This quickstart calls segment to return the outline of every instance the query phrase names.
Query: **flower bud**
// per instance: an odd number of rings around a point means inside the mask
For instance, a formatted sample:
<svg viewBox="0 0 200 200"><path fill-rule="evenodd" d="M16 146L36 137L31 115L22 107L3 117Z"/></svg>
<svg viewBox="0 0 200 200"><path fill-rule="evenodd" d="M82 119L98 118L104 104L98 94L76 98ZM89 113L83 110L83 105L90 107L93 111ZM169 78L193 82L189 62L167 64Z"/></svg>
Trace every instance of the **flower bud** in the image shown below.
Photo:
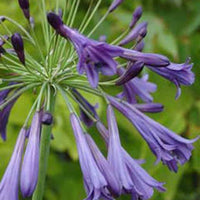
<svg viewBox="0 0 200 200"><path fill-rule="evenodd" d="M53 117L51 113L47 112L45 112L42 117L42 123L46 125L51 125L53 122Z"/></svg>
<svg viewBox="0 0 200 200"><path fill-rule="evenodd" d="M16 33L12 35L11 40L12 44L14 49L17 54L18 57L22 64L23 63L25 66L25 62L24 47L23 40L20 34L18 33Z"/></svg>

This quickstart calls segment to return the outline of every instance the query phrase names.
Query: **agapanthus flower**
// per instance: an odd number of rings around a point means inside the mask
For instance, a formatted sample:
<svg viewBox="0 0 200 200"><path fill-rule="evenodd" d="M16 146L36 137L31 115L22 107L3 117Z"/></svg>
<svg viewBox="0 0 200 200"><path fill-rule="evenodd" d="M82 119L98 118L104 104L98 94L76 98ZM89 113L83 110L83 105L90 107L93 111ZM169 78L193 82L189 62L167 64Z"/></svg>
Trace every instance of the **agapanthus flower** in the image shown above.
<svg viewBox="0 0 200 200"><path fill-rule="evenodd" d="M176 98L178 98L181 94L181 85L183 85L188 86L193 84L195 79L194 73L191 70L193 66L193 64L190 64L190 59L187 59L185 63L179 64L172 63L168 66L165 68L157 68L149 67L151 70L162 76L175 84L177 88Z"/></svg>
<svg viewBox="0 0 200 200"><path fill-rule="evenodd" d="M20 171L21 162L24 148L24 145L26 137L26 129L22 128L19 134L14 150L11 158L7 168L0 183L0 199L3 200L18 200L18 191Z"/></svg>
<svg viewBox="0 0 200 200"><path fill-rule="evenodd" d="M38 17L37 26L33 28L33 19L30 15L31 5L28 0L18 0L20 7L31 26L24 27L18 22L6 16L0 16L0 25L4 26L0 41L0 95L0 133L3 139L6 140L6 128L10 111L18 98L24 95L34 101L28 113L18 138L14 152L0 185L0 199L17 200L19 187L24 198L33 196L33 199L44 199L45 181L50 144L56 133L52 134L53 120L58 108L56 99L60 94L64 100L70 115L70 120L75 137L87 196L84 200L96 200L103 199L112 200L123 195L129 195L134 200L147 200L152 197L154 189L164 192L163 183L157 181L153 178L140 166L141 161L132 158L121 145L120 136L116 119L114 114L113 107L117 109L129 119L140 133L156 156L157 161L161 161L174 171L178 171L178 163L183 164L190 158L194 140L184 139L148 117L144 113L157 113L163 111L162 104L152 102L153 98L151 94L156 91L156 85L148 80L148 74L142 74L145 67L173 82L179 89L181 85L191 85L195 79L191 70L192 66L189 59L183 64L177 64L170 61L166 56L159 54L142 52L145 46L144 40L147 33L147 22L139 22L142 14L142 7L137 7L125 32L109 44L110 38L100 32L96 35L103 36L95 39L94 33L103 22L115 9L119 7L123 0L114 0L109 8L95 26L90 31L92 17L100 4L95 5L95 10L89 15L94 2L92 0L85 18L75 23L80 1L72 5L68 13L68 6L59 8L62 4L58 0L56 8L53 8L54 2L51 6L55 13L45 10L47 1L42 1L41 10ZM106 155L102 153L92 138L95 133L88 135L88 129L95 124L106 143ZM106 102L107 110L108 130L101 122L105 114L104 112L99 116L96 110L99 105L99 111L103 111L103 102ZM104 100L101 105L95 103L93 99L100 99ZM87 92L99 98L87 97ZM13 24L17 33L13 33L11 28ZM28 141L24 148L25 136ZM23 106L27 108L29 104L25 102ZM13 49L7 49L7 46L13 46ZM73 27L80 22L80 27ZM2 23L6 20L9 25ZM66 111L62 106L62 113ZM87 28L88 34L84 35ZM122 91L117 96L117 91Z"/></svg>
<svg viewBox="0 0 200 200"><path fill-rule="evenodd" d="M198 138L193 139L191 140L183 138L160 124L156 122L141 112L133 106L126 102L120 103L116 98L108 97L112 105L116 108L135 126L138 131L148 144L153 153L156 155L157 159L156 164L160 161L167 165L170 170L177 172L178 168L178 163L182 165L189 160L191 156L191 152L193 148L193 144Z"/></svg>
<svg viewBox="0 0 200 200"><path fill-rule="evenodd" d="M110 196L109 192L109 188L113 188L113 185L109 185L109 184L106 179L107 179L102 172L98 167L95 161L90 149L88 145L79 121L75 114L71 114L71 122L74 134L76 139L77 147L79 155L79 160L83 175L84 182L86 191L88 195L86 199L89 200L102 199L100 198L109 199L114 199ZM113 182L114 186L115 185L117 183ZM101 161L98 162L104 162L105 160Z"/></svg>
<svg viewBox="0 0 200 200"><path fill-rule="evenodd" d="M131 157L123 148L119 143L118 145L119 149L119 154L115 154L116 156L114 157L121 156L121 162L123 162L123 166L125 166L125 170L127 170L127 174L130 178L132 182L132 189L129 191L125 191L131 193L132 199L139 199L139 198L143 200L149 199L153 194L153 190L154 188L160 191L166 191L163 187L163 183L161 183L152 178L138 163L138 162ZM108 131L103 124L99 121L97 123L97 127L101 135L104 139L107 145L108 146L109 146L111 139ZM112 124L115 126L115 133L112 134L117 134L118 136L118 131L116 125ZM115 163L116 168L117 167L119 163ZM120 174L120 170L117 170L117 174L119 172ZM113 115L112 111L111 109L111 114ZM113 116L111 119L114 120ZM113 149L114 153L115 149Z"/></svg>
<svg viewBox="0 0 200 200"><path fill-rule="evenodd" d="M33 193L35 189L37 182L38 178L39 162L40 139L42 120L42 111L38 112L36 112L32 120L32 122L29 133L29 137L27 145L24 156L22 165L20 182L21 190L23 197L30 197Z"/></svg>

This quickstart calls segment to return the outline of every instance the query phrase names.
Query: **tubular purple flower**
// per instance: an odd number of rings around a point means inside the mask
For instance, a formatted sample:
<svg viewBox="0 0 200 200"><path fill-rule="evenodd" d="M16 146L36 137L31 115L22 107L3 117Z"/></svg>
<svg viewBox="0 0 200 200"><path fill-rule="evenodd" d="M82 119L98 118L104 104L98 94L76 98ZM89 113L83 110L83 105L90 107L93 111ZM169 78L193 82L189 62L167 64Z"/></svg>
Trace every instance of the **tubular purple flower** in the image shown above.
<svg viewBox="0 0 200 200"><path fill-rule="evenodd" d="M134 49L134 50L138 51L142 51L143 50L145 45L144 41L139 41L141 42L137 43Z"/></svg>
<svg viewBox="0 0 200 200"><path fill-rule="evenodd" d="M22 165L21 172L20 185L22 194L24 198L29 197L32 195L35 189L37 182L38 178L39 162L39 157L40 141L41 127L42 123L41 121L42 115L42 111L38 112L37 111L33 117L32 122L30 129L29 137Z"/></svg>
<svg viewBox="0 0 200 200"><path fill-rule="evenodd" d="M109 8L108 12L109 10L109 12L113 12L124 0L114 0Z"/></svg>
<svg viewBox="0 0 200 200"><path fill-rule="evenodd" d="M121 191L119 183L116 181L116 177L114 175L108 162L102 154L98 148L94 141L91 137L90 135L86 134L86 139L91 151L94 158L99 169L104 176L106 180L108 183L108 189L112 195L112 196L117 197L121 194Z"/></svg>
<svg viewBox="0 0 200 200"><path fill-rule="evenodd" d="M141 6L138 6L135 10L133 14L133 17L131 22L129 26L131 29L133 28L140 18L141 18L142 14L143 11Z"/></svg>
<svg viewBox="0 0 200 200"><path fill-rule="evenodd" d="M125 45L132 41L137 39L140 35L143 37L146 35L147 27L148 23L147 22L143 22L139 24L126 36L120 43L121 46ZM144 33L145 31L145 35Z"/></svg>
<svg viewBox="0 0 200 200"><path fill-rule="evenodd" d="M90 113L93 117L97 119L99 118L96 112L97 107L98 109L98 104L97 104L94 106L89 103L76 89L71 90L72 92L72 93L78 102ZM80 119L84 122L86 126L91 127L93 125L94 121L89 117L85 111L81 109L81 106L80 109Z"/></svg>
<svg viewBox="0 0 200 200"><path fill-rule="evenodd" d="M171 131L166 128L142 113L131 105L125 102L121 103L115 98L109 96L108 98L113 106L117 109L135 126L138 131L148 144L153 153L156 155L157 159L156 163L160 161L167 165L170 170L176 172L178 171L178 162L182 165L190 159L191 153L193 146L192 144L200 138L196 138L192 140L185 139Z"/></svg>
<svg viewBox="0 0 200 200"><path fill-rule="evenodd" d="M113 199L110 195L107 189L108 187L108 183L103 175L99 169L96 163L88 145L82 129L79 121L75 114L71 114L70 118L72 127L76 140L79 156L79 160L83 175L84 182L86 191L88 196L85 200L94 200L103 198L106 199L111 200Z"/></svg>
<svg viewBox="0 0 200 200"><path fill-rule="evenodd" d="M118 80L117 79L116 85L121 85L126 83L135 77L142 71L144 64L144 63L138 61L134 63L129 63L128 67L127 68L123 74L122 74ZM123 70L117 70L120 72Z"/></svg>
<svg viewBox="0 0 200 200"><path fill-rule="evenodd" d="M21 63L25 65L25 61L24 48L23 40L20 34L18 33L16 33L12 35L11 40L13 46L15 51L16 52L19 59Z"/></svg>
<svg viewBox="0 0 200 200"><path fill-rule="evenodd" d="M131 193L132 189L133 191L134 186L131 180L127 169L126 168L123 155L122 153L122 149L117 125L113 110L110 104L107 109L107 114L108 126L109 134L108 153L108 161L110 165L112 168L113 172L117 178L121 186L123 193Z"/></svg>
<svg viewBox="0 0 200 200"><path fill-rule="evenodd" d="M136 96L140 97L144 102L151 102L153 101L153 97L149 94L156 91L157 87L154 83L148 82L148 73L141 78L136 77L131 80L123 85L123 92L118 95L119 98L125 98L129 103L133 104L137 103L137 101ZM123 68L119 68L118 70L118 74L121 76L124 73L125 69Z"/></svg>
<svg viewBox="0 0 200 200"><path fill-rule="evenodd" d="M132 195L132 199L136 199L136 200L140 198L141 200L145 200L150 198L153 194L153 190L154 188L162 192L166 190L163 187L163 183L161 183L157 181L153 178L139 165L138 161L134 160L121 146L122 156L123 154L125 164L132 181L134 185L134 188L131 195ZM108 131L103 124L99 121L98 121L96 125L98 130L108 146L109 140L109 135Z"/></svg>
<svg viewBox="0 0 200 200"><path fill-rule="evenodd" d="M194 82L195 78L194 74L191 70L193 66L194 65L190 63L190 59L187 59L185 63L181 64L178 64L172 63L168 66L164 68L159 68L147 67L149 68L153 71L160 75L169 80L175 84L177 88L176 99L181 95L181 90L180 86L182 85L189 86L187 85L192 85Z"/></svg>
<svg viewBox="0 0 200 200"><path fill-rule="evenodd" d="M21 8L23 12L25 17L29 20L30 18L29 4L29 0L18 0L20 7Z"/></svg>
<svg viewBox="0 0 200 200"><path fill-rule="evenodd" d="M3 200L18 200L18 192L19 180L20 168L24 146L26 135L26 130L23 128L22 128L19 134L14 150L12 156L5 172L1 181L0 186L0 199Z"/></svg>

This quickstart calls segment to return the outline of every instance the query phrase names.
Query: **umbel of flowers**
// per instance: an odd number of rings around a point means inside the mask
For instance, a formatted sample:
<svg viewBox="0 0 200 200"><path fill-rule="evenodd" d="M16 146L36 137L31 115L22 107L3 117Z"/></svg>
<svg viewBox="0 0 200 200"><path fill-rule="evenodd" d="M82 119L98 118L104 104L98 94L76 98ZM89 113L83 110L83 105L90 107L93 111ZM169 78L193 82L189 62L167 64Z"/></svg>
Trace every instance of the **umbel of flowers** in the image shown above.
<svg viewBox="0 0 200 200"><path fill-rule="evenodd" d="M163 184L150 176L140 165L140 161L133 159L122 146L120 140L120 134L115 116L114 109L120 111L133 125L138 131L156 157L156 163L161 162L174 172L178 172L178 164L182 165L190 159L194 143L198 138L191 140L181 137L144 114L147 113L156 113L163 111L163 106L158 103L154 103L151 95L157 88L155 84L148 81L148 74L140 75L144 68L149 69L175 84L177 88L176 99L181 95L181 85L191 85L194 81L194 75L191 70L193 66L188 58L185 63L179 64L171 62L168 58L162 55L151 53L143 53L144 39L147 33L147 22L138 22L142 15L142 7L136 8L127 31L110 44L106 42L106 37L102 36L99 40L89 38L102 23L123 1L114 0L106 13L86 37L84 33L93 16L100 5L101 0L95 4L91 1L89 8L79 27L72 28L81 1L71 1L60 11L58 2L55 12L46 12L44 0L38 2L42 18L35 26L31 16L29 0L19 0L19 5L29 25L27 29L14 20L6 16L0 16L0 25L5 29L5 33L0 35L0 68L1 72L0 103L0 132L2 139L6 141L6 129L10 113L16 101L26 92L33 94L35 100L20 131L14 150L7 168L0 182L0 200L18 200L20 193L25 198L30 197L34 200L39 200L43 199L46 170L50 144L52 136L51 128L53 121L53 114L56 109L56 97L59 92L64 99L69 112L71 125L76 141L86 194L86 200L94 200L103 199L112 200L124 195L130 195L132 200L146 200L151 198L155 189L161 192L165 191ZM97 106L93 106L81 93L83 91L102 97L107 107L107 124L103 124L97 112ZM87 131L90 126L95 126L105 142L105 146L107 150L107 156L103 155L95 142ZM109 92L105 93L105 88L112 85L122 91L113 97ZM7 25L9 23L16 27L20 33L11 33ZM38 50L33 55L29 52L28 43ZM77 102L80 114L78 114L71 101ZM110 81L104 81L103 76L109 77ZM41 29L43 34L37 34L37 29ZM127 44L133 48L126 48Z"/></svg>

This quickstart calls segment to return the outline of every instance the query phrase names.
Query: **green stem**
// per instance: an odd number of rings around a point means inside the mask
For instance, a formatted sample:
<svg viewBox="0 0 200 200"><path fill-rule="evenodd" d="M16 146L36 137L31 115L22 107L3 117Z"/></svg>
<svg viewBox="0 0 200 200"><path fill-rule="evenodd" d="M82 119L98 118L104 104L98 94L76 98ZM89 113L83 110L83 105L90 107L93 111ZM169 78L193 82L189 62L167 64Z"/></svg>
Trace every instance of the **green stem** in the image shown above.
<svg viewBox="0 0 200 200"><path fill-rule="evenodd" d="M45 126L47 125L43 126L43 130L41 136L40 156L40 161L39 170L38 181L36 189L33 195L33 196L32 200L41 200L43 199L45 184L47 170L48 160L50 148L51 135L52 131L52 126ZM50 102L48 110L48 112L52 113L54 112L55 98L53 88L50 92Z"/></svg>

